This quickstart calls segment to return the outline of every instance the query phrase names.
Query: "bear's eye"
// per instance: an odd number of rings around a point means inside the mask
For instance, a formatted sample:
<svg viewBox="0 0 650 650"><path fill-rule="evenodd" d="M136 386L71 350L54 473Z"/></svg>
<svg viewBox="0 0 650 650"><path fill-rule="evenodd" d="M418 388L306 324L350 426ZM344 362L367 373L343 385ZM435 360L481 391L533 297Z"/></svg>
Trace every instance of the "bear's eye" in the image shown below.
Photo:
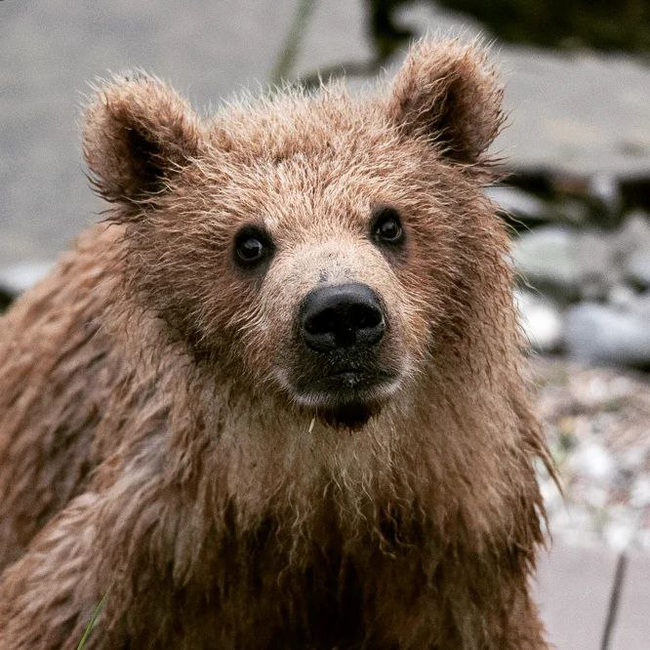
<svg viewBox="0 0 650 650"><path fill-rule="evenodd" d="M404 238L404 234L399 213L397 209L391 206L382 205L378 206L373 209L372 229L374 238L379 242L393 245L401 243Z"/></svg>
<svg viewBox="0 0 650 650"><path fill-rule="evenodd" d="M234 246L234 254L235 260L240 266L248 268L257 265L271 254L273 247L270 237L265 231L258 227L254 226L246 226L239 231L235 237Z"/></svg>

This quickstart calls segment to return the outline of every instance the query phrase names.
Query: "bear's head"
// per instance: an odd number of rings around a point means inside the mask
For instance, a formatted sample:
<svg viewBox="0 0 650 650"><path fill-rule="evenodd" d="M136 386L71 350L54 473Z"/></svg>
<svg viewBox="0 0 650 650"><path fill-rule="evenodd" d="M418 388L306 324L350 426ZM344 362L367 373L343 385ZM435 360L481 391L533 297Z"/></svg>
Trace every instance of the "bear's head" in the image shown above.
<svg viewBox="0 0 650 650"><path fill-rule="evenodd" d="M501 126L501 90L483 54L471 46L448 42L415 45L387 93L351 99L338 84L324 87L312 95L289 90L262 100L229 106L207 120L199 117L175 92L155 78L142 75L117 78L101 89L88 109L84 135L84 151L98 192L116 206L111 218L125 225L126 284L140 307L155 315L176 342L184 344L194 361L237 380L242 386L277 398L288 408L302 410L335 425L360 426L457 345L467 333L467 321L481 313L479 294L491 288L481 280L484 269L499 266L502 252L501 232L480 187L489 179L490 162L484 153Z"/></svg>

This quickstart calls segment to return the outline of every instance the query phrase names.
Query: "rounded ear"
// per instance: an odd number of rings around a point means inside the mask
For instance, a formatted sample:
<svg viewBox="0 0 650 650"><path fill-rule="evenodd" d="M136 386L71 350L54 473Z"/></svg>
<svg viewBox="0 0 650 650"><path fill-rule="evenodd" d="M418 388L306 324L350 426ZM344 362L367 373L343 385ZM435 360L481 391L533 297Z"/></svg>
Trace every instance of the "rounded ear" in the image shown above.
<svg viewBox="0 0 650 650"><path fill-rule="evenodd" d="M202 136L199 120L187 102L168 86L156 78L139 73L116 77L99 88L86 110L83 131L83 152L90 171L91 181L99 194L109 201L130 204L163 191L166 185L165 181L173 176L188 160L199 152Z"/></svg>
<svg viewBox="0 0 650 650"><path fill-rule="evenodd" d="M393 84L386 109L390 119L410 135L427 138L436 143L444 157L460 163L475 163L495 138L503 122L503 114L501 109L503 90L492 67L487 62L486 54L472 45L463 45L455 40L438 43L422 41L412 47Z"/></svg>

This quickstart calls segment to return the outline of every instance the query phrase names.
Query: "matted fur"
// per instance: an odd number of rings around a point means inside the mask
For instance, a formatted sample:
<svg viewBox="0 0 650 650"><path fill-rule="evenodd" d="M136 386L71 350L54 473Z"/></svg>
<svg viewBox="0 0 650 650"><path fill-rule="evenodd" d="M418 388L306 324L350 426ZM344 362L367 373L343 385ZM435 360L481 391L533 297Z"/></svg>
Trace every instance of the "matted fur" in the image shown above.
<svg viewBox="0 0 650 650"><path fill-rule="evenodd" d="M513 305L506 233L480 189L491 177L485 150L501 125L500 89L483 55L474 47L445 41L416 45L388 94L353 100L338 86L325 87L313 96L291 91L251 104L236 104L203 121L168 87L147 75L111 80L88 108L84 137L85 154L98 191L114 204L107 223L88 231L48 278L21 299L0 322L0 571L0 649L75 648L99 600L106 598L86 648L545 648L542 628L527 589L544 514L532 464L548 455L529 401ZM291 376L301 368L292 327L299 299L317 283L352 279L369 284L382 298L391 323L381 354L401 372L399 383L378 398L381 407L359 431L331 426L291 386ZM269 267L256 274L241 273L232 263L232 240L240 225L263 222L277 244ZM398 206L407 232L406 251L395 259L379 250L367 235L370 211L377 202Z"/></svg>

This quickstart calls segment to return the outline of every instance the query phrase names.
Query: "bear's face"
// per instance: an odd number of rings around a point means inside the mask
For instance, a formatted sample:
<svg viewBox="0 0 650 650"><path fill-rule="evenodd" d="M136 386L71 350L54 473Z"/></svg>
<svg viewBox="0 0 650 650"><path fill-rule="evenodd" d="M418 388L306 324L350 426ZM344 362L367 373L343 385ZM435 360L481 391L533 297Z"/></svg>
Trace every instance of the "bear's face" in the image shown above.
<svg viewBox="0 0 650 650"><path fill-rule="evenodd" d="M500 118L497 91L481 57L470 49L448 44L436 47L423 45L413 51L386 100L353 101L339 88L324 89L319 96L284 95L251 108L236 108L204 124L168 89L150 78L121 82L106 90L89 112L85 141L86 154L102 194L119 205L115 217L126 224L128 280L143 306L156 312L177 336L186 341L196 358L216 362L220 371L337 425L360 426L418 374L435 348L437 331L452 315L459 278L466 277L467 241L484 230L481 215L492 216L480 193L480 156L497 131Z"/></svg>
<svg viewBox="0 0 650 650"><path fill-rule="evenodd" d="M331 97L294 107L286 113L306 127L280 129L288 134L265 144L250 157L257 134L250 120L247 124L248 141L243 134L229 134L230 154L206 163L204 188L209 185L211 212L197 215L196 228L213 229L215 248L202 254L214 262L191 292L198 295L200 286L212 286L215 295L201 299L214 317L192 317L192 322L207 323L199 336L222 347L221 355L237 356L236 362L257 384L282 393L292 403L339 419L364 418L401 385L425 352L431 319L427 305L435 305L437 287L424 278L434 260L424 263L425 238L432 236L431 227L420 220L428 178L416 172L424 162L410 142L402 144L378 112L353 117L345 97ZM425 214L434 214L437 206L426 206ZM195 305L197 315L204 312L202 305ZM270 125L261 124L259 134ZM194 227L185 232L190 239Z"/></svg>

